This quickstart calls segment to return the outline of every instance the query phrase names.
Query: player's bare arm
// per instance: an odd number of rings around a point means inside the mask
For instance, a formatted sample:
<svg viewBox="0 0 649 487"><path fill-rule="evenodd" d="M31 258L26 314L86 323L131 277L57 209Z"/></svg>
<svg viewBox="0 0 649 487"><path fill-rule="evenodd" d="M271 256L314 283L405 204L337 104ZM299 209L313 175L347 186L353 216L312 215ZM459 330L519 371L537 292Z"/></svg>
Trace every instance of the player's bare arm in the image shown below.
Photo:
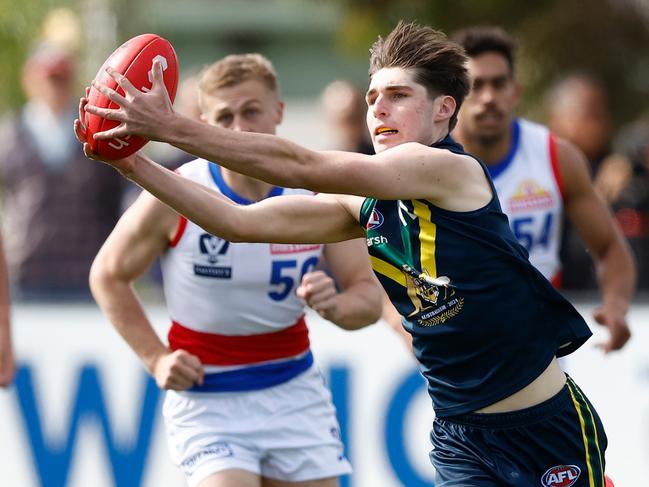
<svg viewBox="0 0 649 487"><path fill-rule="evenodd" d="M607 327L610 334L609 340L601 346L607 352L622 348L631 336L626 320L626 315L635 290L636 273L633 257L627 244L616 225L610 210L595 190L590 177L585 157L575 146L566 141L559 139L557 145L559 163L565 190L565 203L567 215L575 226L594 259L602 296L602 304L593 314L597 322Z"/></svg>
<svg viewBox="0 0 649 487"><path fill-rule="evenodd" d="M125 97L100 84L93 85L108 98L119 105L120 109L107 109L91 106L86 106L87 112L122 122L117 128L94 135L101 139L139 134L151 139L169 142L184 150L209 160L218 160L224 167L283 187L304 187L318 192L362 195L385 199L427 198L445 208L459 211L475 209L485 204L490 198L487 182L478 164L470 158L431 148L420 143L407 143L373 156L342 152L315 152L281 138L264 134L239 133L203 124L179 115L174 112L162 80L160 64L155 63L153 89L147 93L140 92L123 76L113 70L109 72L125 91ZM477 197L473 189L482 188Z"/></svg>
<svg viewBox="0 0 649 487"><path fill-rule="evenodd" d="M167 247L178 224L178 214L144 191L122 217L100 250L91 268L90 277L91 290L97 302L116 329L138 356L161 388L183 390L202 380L203 374L201 363L197 358L181 350L172 353L160 340L151 325L132 287L133 281L147 271L156 259Z"/></svg>
<svg viewBox="0 0 649 487"><path fill-rule="evenodd" d="M4 249L1 237L0 240L0 387L5 387L12 383L15 372L15 363L12 340L10 313L10 298L7 266L4 254Z"/></svg>
<svg viewBox="0 0 649 487"><path fill-rule="evenodd" d="M365 239L354 239L347 241L325 245L324 258L332 276L322 271L307 273L303 278L297 293L311 307L324 318L345 329L357 329L374 323L381 317L381 286L371 270ZM340 292L336 289L337 284L340 288Z"/></svg>
<svg viewBox="0 0 649 487"><path fill-rule="evenodd" d="M125 174L134 182L177 211L209 232L234 242L295 243L325 243L341 241L365 236L357 221L362 198L322 194L314 196L286 196L278 198L270 198L249 206L240 206L204 186L184 178L162 167L139 152L125 159L113 161L103 161ZM97 155L90 151L78 119L75 123L75 132L79 140L84 143L84 149L89 157L99 160Z"/></svg>

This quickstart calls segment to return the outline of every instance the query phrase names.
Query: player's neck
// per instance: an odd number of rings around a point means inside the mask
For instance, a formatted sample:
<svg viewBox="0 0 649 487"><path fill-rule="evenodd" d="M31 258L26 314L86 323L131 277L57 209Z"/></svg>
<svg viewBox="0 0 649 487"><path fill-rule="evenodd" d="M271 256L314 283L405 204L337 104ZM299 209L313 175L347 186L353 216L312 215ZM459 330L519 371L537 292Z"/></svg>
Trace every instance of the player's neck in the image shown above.
<svg viewBox="0 0 649 487"><path fill-rule="evenodd" d="M221 169L223 179L230 189L231 189L238 195L251 201L259 201L267 197L273 187L271 184L222 168Z"/></svg>
<svg viewBox="0 0 649 487"><path fill-rule="evenodd" d="M512 128L511 127L499 136L487 137L475 136L462 131L458 130L453 133L454 138L463 146L464 150L470 154L474 155L488 165L496 165L505 159L510 152L512 141Z"/></svg>

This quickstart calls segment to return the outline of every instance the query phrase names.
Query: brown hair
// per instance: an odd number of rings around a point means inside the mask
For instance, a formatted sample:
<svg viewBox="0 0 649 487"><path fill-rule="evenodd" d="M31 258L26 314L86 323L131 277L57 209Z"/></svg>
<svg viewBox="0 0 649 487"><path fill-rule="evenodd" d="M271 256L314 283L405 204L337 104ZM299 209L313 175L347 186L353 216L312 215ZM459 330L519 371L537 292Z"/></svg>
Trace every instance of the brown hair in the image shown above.
<svg viewBox="0 0 649 487"><path fill-rule="evenodd" d="M416 82L424 86L431 98L441 95L448 95L455 99L457 106L455 111L449 121L449 130L453 129L457 120L457 115L464 99L470 90L470 83L466 65L467 59L461 47L455 43L448 40L444 33L425 26L400 21L393 31L384 39L380 36L370 49L370 63L369 74L371 78L379 69L396 67L412 70Z"/></svg>
<svg viewBox="0 0 649 487"><path fill-rule="evenodd" d="M277 76L272 64L267 58L260 54L256 53L248 53L246 54L239 54L229 55L207 67L203 69L200 75L198 87L201 100L205 96L211 95L221 88L234 86L250 80L258 80L262 82L271 90L277 92L278 88Z"/></svg>
<svg viewBox="0 0 649 487"><path fill-rule="evenodd" d="M510 73L513 77L514 69L514 54L516 47L516 41L500 27L492 26L475 26L460 30L451 35L451 39L461 45L465 50L467 55L472 58L488 52L494 52L505 57L510 67Z"/></svg>

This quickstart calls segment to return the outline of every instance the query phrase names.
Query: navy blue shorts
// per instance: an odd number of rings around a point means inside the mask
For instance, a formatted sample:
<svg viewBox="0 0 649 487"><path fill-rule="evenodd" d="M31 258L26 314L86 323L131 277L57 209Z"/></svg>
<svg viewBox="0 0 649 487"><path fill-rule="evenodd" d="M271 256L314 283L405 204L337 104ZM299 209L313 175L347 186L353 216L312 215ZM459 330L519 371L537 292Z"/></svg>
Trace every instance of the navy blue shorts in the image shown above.
<svg viewBox="0 0 649 487"><path fill-rule="evenodd" d="M475 413L435 420L431 434L433 448L430 457L437 473L434 487L489 487L504 486L527 487L604 487L604 453L607 446L607 440L601 421L593 407L572 379L568 378L566 385L557 395L538 405L518 411L508 413L480 414Z"/></svg>

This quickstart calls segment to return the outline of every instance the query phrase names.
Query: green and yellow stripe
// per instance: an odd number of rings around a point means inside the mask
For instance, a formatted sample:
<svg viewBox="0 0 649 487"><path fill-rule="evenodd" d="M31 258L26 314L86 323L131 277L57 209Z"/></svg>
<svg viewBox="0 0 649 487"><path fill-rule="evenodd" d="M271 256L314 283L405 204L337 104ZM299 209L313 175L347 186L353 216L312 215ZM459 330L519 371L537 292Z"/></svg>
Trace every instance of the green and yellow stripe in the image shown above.
<svg viewBox="0 0 649 487"><path fill-rule="evenodd" d="M387 262L375 256L370 256L371 262L372 267L374 271L388 278L405 287L407 286L405 276L402 270Z"/></svg>
<svg viewBox="0 0 649 487"><path fill-rule="evenodd" d="M437 277L437 269L435 256L436 244L436 234L437 226L431 221L432 217L430 209L424 202L417 200L411 200L413 205L414 213L418 217L419 229L420 262L422 271L426 271L431 277Z"/></svg>
<svg viewBox="0 0 649 487"><path fill-rule="evenodd" d="M590 406L579 388L569 376L567 383L575 409L579 418L584 446L588 472L589 484L590 487L604 487L605 484L602 459L603 459L599 443L596 425L592 411Z"/></svg>

